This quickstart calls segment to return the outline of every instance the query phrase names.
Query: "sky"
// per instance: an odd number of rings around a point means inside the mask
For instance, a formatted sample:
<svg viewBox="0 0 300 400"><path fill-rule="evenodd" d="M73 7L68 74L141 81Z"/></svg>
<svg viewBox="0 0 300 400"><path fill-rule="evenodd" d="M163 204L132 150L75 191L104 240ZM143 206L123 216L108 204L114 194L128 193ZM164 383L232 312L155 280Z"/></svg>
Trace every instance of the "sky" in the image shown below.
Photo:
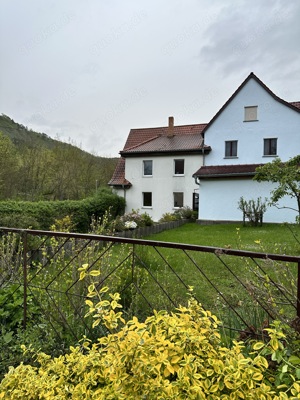
<svg viewBox="0 0 300 400"><path fill-rule="evenodd" d="M75 145L98 156L117 157L122 149L131 128L167 126L169 116L173 116L175 125L206 123L211 119L248 75L252 71L278 96L287 101L300 101L300 0L293 0L170 0L0 0L0 114L5 114L29 128Z"/></svg>

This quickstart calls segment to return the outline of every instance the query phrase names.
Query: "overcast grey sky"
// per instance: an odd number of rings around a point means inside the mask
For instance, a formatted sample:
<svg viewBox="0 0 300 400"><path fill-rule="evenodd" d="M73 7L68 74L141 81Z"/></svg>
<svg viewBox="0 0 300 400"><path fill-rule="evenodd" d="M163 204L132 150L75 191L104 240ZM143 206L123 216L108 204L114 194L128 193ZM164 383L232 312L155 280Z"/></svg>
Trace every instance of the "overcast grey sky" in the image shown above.
<svg viewBox="0 0 300 400"><path fill-rule="evenodd" d="M252 70L276 94L288 101L300 101L300 0L177 0L25 0L2 0L0 6L0 112L33 129L64 141L70 141L86 150L102 156L116 157L123 147L130 128L154 127L167 125L168 116L173 115L176 125L208 122Z"/></svg>

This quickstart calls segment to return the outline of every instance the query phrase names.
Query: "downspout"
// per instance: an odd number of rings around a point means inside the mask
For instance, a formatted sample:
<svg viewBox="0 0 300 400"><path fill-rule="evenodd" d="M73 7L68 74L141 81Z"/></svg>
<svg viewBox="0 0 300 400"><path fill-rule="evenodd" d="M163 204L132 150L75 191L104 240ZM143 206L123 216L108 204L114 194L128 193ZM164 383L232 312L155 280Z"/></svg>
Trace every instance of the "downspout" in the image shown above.
<svg viewBox="0 0 300 400"><path fill-rule="evenodd" d="M123 196L126 203L126 188L124 184L122 184L122 188L124 192L124 195Z"/></svg>

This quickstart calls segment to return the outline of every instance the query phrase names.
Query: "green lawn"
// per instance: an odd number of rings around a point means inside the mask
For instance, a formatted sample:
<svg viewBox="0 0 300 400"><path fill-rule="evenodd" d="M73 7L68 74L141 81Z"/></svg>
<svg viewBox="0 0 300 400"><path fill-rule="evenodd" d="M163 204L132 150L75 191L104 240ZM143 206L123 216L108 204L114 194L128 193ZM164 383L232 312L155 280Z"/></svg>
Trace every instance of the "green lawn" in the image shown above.
<svg viewBox="0 0 300 400"><path fill-rule="evenodd" d="M259 302L269 309L274 308L271 295L276 297L276 311L293 318L295 312L294 308L286 304L286 299L265 281L266 275L270 276L275 282L283 286L288 292L290 301L294 301L296 294L296 280L297 268L296 264L283 264L260 260L257 264L250 259L225 255L219 257L214 254L208 253L189 252L185 253L178 249L155 249L142 246L138 250L142 265L146 266L145 272L141 278L143 295L157 308L164 309L172 308L168 296L178 305L186 302L187 286L193 286L195 295L204 306L212 311L228 324L232 324L233 319L239 319L238 327L244 327L244 322L252 324L259 319L261 324L266 315L259 304L253 298L250 291L255 287L255 295ZM251 251L293 255L300 255L300 227L272 224L265 224L261 227L242 226L241 224L201 225L194 223L188 223L180 227L150 236L144 239L159 241L202 245L206 246L221 247ZM138 304L144 304L142 297L139 297Z"/></svg>
<svg viewBox="0 0 300 400"><path fill-rule="evenodd" d="M241 224L227 224L201 225L194 223L188 223L178 228L166 231L150 236L144 239L172 242L192 244L217 247L230 247L234 249L240 249L250 251L259 251L279 254L300 255L300 225L270 224L265 224L261 227L244 226Z"/></svg>

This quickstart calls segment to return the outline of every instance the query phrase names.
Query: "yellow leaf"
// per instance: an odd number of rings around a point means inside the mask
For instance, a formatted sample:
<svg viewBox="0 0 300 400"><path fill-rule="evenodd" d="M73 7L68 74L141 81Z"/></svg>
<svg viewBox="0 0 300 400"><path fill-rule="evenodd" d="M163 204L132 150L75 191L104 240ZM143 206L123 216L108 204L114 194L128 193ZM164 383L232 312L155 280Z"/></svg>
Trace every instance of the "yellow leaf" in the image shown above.
<svg viewBox="0 0 300 400"><path fill-rule="evenodd" d="M278 340L274 338L272 338L270 342L271 347L275 350L277 350L279 346L278 345Z"/></svg>
<svg viewBox="0 0 300 400"><path fill-rule="evenodd" d="M167 378L170 374L170 372L167 366L164 370L164 377L166 377Z"/></svg>
<svg viewBox="0 0 300 400"><path fill-rule="evenodd" d="M265 346L266 345L262 342L256 342L253 347L254 350L259 350Z"/></svg>
<svg viewBox="0 0 300 400"><path fill-rule="evenodd" d="M213 384L210 388L210 392L212 393L216 392L219 388L219 385L217 384Z"/></svg>
<svg viewBox="0 0 300 400"><path fill-rule="evenodd" d="M79 280L83 280L85 278L86 274L86 272L85 271L81 271L80 275Z"/></svg>
<svg viewBox="0 0 300 400"><path fill-rule="evenodd" d="M172 364L177 364L181 359L181 357L179 356L174 356L173 358L172 356L171 363Z"/></svg>
<svg viewBox="0 0 300 400"><path fill-rule="evenodd" d="M254 380L262 380L263 379L263 375L261 373L257 372L253 374L252 377Z"/></svg>
<svg viewBox="0 0 300 400"><path fill-rule="evenodd" d="M99 276L100 275L100 271L98 270L93 270L89 272L89 275L92 276Z"/></svg>
<svg viewBox="0 0 300 400"><path fill-rule="evenodd" d="M93 328L99 325L100 321L100 319L97 319L97 321L96 319L92 325Z"/></svg>

